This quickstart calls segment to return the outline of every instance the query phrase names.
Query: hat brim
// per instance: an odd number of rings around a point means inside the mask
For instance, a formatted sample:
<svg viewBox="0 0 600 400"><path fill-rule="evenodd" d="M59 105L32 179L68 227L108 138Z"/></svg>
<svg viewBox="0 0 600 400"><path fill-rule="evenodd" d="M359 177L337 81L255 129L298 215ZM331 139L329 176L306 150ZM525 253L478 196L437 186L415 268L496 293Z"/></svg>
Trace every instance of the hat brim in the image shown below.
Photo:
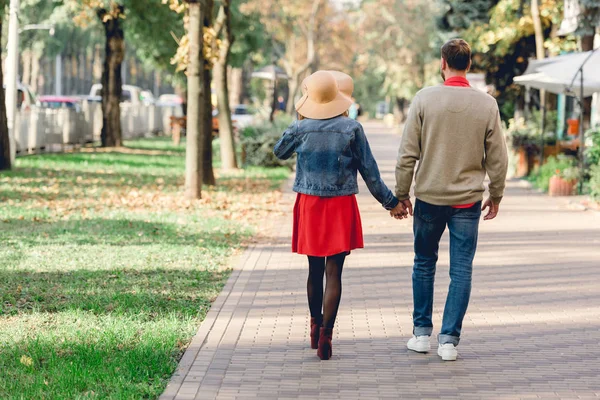
<svg viewBox="0 0 600 400"><path fill-rule="evenodd" d="M353 103L353 100L349 97L339 92L335 99L328 103L322 103L324 104L317 103L308 98L308 94L306 94L297 102L295 107L298 113L307 118L320 120L333 118L342 114L348 110Z"/></svg>

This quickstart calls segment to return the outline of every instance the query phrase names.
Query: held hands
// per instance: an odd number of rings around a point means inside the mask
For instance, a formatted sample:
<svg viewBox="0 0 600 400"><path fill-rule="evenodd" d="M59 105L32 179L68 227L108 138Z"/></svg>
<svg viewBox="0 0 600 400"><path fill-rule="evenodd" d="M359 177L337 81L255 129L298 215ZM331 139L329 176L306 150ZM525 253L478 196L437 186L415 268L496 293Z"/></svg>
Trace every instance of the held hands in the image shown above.
<svg viewBox="0 0 600 400"><path fill-rule="evenodd" d="M406 200L400 201L396 207L390 211L390 216L396 219L400 220L408 218L408 215L413 216L413 208L412 203L409 198Z"/></svg>
<svg viewBox="0 0 600 400"><path fill-rule="evenodd" d="M399 204L395 208L390 211L390 216L398 220L407 219L409 215L413 217L413 206L411 200L407 199L399 202ZM484 216L484 220L492 220L498 216L499 210L499 205L494 203L490 197L483 203L482 211L485 211L487 207L489 209L488 213Z"/></svg>

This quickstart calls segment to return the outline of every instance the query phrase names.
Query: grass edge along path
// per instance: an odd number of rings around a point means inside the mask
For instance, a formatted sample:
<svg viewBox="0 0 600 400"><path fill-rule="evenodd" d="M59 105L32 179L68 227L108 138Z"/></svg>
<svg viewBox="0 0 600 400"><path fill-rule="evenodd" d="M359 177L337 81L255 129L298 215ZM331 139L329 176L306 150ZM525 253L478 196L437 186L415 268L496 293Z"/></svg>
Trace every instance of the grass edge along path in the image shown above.
<svg viewBox="0 0 600 400"><path fill-rule="evenodd" d="M157 398L165 388L179 360L229 275L228 262L256 232L262 220L278 210L279 188L289 173L286 169L254 169L220 174L216 188L205 188L203 200L190 201L183 198L184 147L173 146L167 139L155 138L129 142L126 149L41 155L20 158L14 171L0 173L0 399L148 399Z"/></svg>

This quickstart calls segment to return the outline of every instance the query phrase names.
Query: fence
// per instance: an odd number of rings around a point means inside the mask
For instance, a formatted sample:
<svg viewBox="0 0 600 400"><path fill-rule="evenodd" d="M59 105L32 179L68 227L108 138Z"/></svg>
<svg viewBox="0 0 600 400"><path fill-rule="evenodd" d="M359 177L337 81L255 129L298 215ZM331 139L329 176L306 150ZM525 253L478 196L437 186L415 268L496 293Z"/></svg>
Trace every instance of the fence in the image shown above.
<svg viewBox="0 0 600 400"><path fill-rule="evenodd" d="M101 103L84 101L80 110L69 108L54 109L35 107L19 110L17 114L15 135L17 155L42 151L52 151L58 146L61 151L65 145L81 145L99 140L102 126L102 116ZM170 116L183 116L182 106L147 105L141 104L121 103L121 122L123 139L132 139L144 136L148 134L162 132L170 135Z"/></svg>

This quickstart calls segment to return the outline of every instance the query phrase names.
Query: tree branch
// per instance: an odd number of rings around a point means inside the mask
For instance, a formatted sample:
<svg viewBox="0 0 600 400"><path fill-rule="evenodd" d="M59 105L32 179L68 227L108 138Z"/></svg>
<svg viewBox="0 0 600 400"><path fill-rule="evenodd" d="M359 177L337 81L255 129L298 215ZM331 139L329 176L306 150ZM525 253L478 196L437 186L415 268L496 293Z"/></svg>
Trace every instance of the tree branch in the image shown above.
<svg viewBox="0 0 600 400"><path fill-rule="evenodd" d="M225 6L226 5L222 4L218 12L218 14L215 20L213 27L215 31L215 37L219 37L223 29L226 22L226 16L224 8Z"/></svg>
<svg viewBox="0 0 600 400"><path fill-rule="evenodd" d="M307 36L307 45L308 49L306 62L298 69L294 75L297 77L305 73L311 66L314 62L315 58L315 33L316 17L322 4L322 0L314 0L313 2L311 14L309 20Z"/></svg>

